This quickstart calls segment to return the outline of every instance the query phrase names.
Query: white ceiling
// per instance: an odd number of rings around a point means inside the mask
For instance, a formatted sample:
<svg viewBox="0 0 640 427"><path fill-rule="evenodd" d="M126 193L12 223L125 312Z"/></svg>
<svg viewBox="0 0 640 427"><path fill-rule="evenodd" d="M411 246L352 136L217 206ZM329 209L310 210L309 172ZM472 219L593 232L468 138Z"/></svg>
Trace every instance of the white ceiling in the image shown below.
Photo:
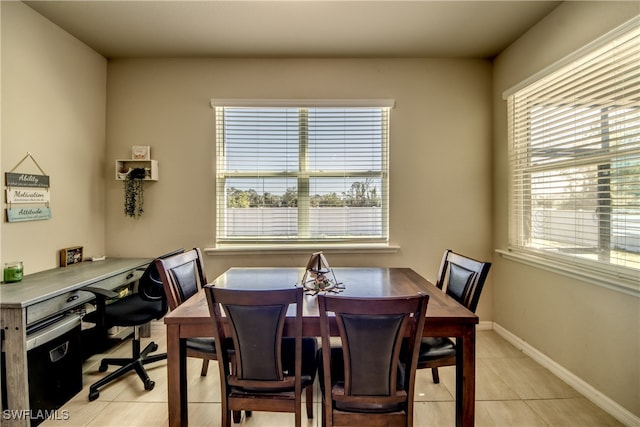
<svg viewBox="0 0 640 427"><path fill-rule="evenodd" d="M239 57L426 57L490 58L500 52L545 16L561 2L557 1L460 1L276 0L246 1L242 0L158 1L54 1L25 1L25 3L108 58L174 56Z"/></svg>

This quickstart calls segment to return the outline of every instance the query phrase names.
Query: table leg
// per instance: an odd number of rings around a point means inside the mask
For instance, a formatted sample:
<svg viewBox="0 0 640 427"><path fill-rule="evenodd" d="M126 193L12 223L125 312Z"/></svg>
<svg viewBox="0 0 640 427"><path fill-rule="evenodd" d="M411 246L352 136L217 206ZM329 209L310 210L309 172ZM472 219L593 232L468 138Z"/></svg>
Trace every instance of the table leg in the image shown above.
<svg viewBox="0 0 640 427"><path fill-rule="evenodd" d="M188 427L188 413L187 406L188 402L187 391L187 376L186 349L184 340L180 338L180 329L179 325L169 324L167 327L167 367L168 389L168 404L169 426L174 427L179 426L184 427Z"/></svg>
<svg viewBox="0 0 640 427"><path fill-rule="evenodd" d="M475 325L470 325L464 328L462 336L456 338L456 354L457 358L456 365L456 427L462 427L473 426L475 414L475 368L476 334Z"/></svg>

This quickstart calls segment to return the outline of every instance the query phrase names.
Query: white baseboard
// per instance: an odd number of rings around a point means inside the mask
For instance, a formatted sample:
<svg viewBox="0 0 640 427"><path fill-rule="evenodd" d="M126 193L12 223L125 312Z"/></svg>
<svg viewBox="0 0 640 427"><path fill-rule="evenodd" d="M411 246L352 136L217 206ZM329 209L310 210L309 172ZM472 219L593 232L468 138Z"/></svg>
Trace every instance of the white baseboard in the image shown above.
<svg viewBox="0 0 640 427"><path fill-rule="evenodd" d="M480 321L476 328L476 330L493 330L494 328L494 323L491 321Z"/></svg>
<svg viewBox="0 0 640 427"><path fill-rule="evenodd" d="M558 377L582 394L589 400L627 426L632 427L640 426L640 418L629 411L559 364L520 338L496 323L490 322L481 322L477 329L480 330L484 329L482 323L493 323L493 330L499 335Z"/></svg>

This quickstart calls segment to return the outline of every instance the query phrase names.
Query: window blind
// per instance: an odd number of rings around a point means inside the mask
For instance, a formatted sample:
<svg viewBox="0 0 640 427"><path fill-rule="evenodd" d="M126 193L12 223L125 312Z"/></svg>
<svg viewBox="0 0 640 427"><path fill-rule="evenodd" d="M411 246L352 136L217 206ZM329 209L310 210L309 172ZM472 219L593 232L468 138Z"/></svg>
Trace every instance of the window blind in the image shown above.
<svg viewBox="0 0 640 427"><path fill-rule="evenodd" d="M362 101L349 103L328 101L316 102L288 100L233 101L213 100L212 105L215 109L217 157L216 185L217 193L217 243L302 242L328 241L335 242L386 242L388 237L388 156L389 102L382 102L377 106L370 106Z"/></svg>
<svg viewBox="0 0 640 427"><path fill-rule="evenodd" d="M508 95L508 110L511 176L509 240L510 249L558 260L579 268L588 268L636 281L640 278L640 27L635 19L632 24L625 26L589 52L582 52L556 69Z"/></svg>

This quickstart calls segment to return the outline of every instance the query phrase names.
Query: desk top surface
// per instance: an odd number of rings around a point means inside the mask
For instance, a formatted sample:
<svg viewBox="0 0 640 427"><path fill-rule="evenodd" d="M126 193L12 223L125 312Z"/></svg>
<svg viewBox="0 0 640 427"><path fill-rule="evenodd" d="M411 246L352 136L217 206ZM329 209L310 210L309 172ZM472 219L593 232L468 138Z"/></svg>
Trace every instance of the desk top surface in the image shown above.
<svg viewBox="0 0 640 427"><path fill-rule="evenodd" d="M143 268L153 260L145 258L108 258L102 261L87 261L65 267L56 268L26 275L20 282L0 284L0 308L18 308L25 307L70 291L76 290L134 269Z"/></svg>

